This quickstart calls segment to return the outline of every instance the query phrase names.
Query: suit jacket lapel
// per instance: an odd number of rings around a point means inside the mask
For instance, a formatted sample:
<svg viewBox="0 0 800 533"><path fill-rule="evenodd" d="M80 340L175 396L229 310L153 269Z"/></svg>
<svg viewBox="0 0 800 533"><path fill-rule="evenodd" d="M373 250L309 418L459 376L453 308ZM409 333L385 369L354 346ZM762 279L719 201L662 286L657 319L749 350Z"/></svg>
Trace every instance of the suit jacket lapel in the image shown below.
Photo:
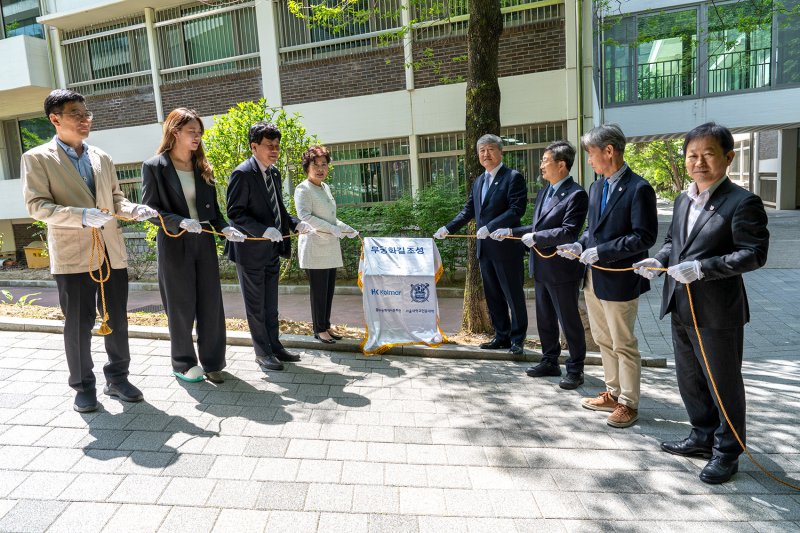
<svg viewBox="0 0 800 533"><path fill-rule="evenodd" d="M727 198L729 179L726 182L721 184L707 202L697 219L692 229L691 233L687 236L686 241L682 250L688 248L708 221L724 202ZM691 199L687 197L687 218L688 216L688 209L691 204Z"/></svg>
<svg viewBox="0 0 800 533"><path fill-rule="evenodd" d="M569 192L573 183L572 177L569 177L559 188L554 195L548 206L545 202L543 202L539 220L545 218L550 211L564 199Z"/></svg>
<svg viewBox="0 0 800 533"><path fill-rule="evenodd" d="M480 177L474 181L472 195L473 193L473 201L475 209L475 217L476 223L480 219L482 208L482 200L481 196L484 182L486 178L485 172L480 175Z"/></svg>
<svg viewBox="0 0 800 533"><path fill-rule="evenodd" d="M75 181L77 185L91 197L96 198L92 193L88 186L77 170L68 156L60 147L54 139L52 142L51 148L55 153L56 158L59 160L60 165L66 169L67 174ZM97 173L95 162L93 160L92 166L95 173ZM95 179L95 181L95 187L97 184Z"/></svg>
<svg viewBox="0 0 800 533"><path fill-rule="evenodd" d="M607 216L612 211L614 206L625 192L629 183L631 170L628 169L615 186L613 192L609 189L608 194L610 197L607 201L604 212L600 216L598 224L602 223ZM601 196L600 200L602 200L602 187L600 187L600 194ZM598 202L598 210L600 204Z"/></svg>
<svg viewBox="0 0 800 533"><path fill-rule="evenodd" d="M508 171L507 167L505 165L501 165L500 169L494 179L490 185L485 197L481 203L483 208L487 205L493 194L497 189L500 183L505 177ZM481 184L481 189L482 191L483 182ZM486 177L484 172L484 181Z"/></svg>
<svg viewBox="0 0 800 533"><path fill-rule="evenodd" d="M265 205L269 205L270 200L264 179L264 174L261 170L254 156L250 160L252 170L255 176L257 177L256 182L256 187L260 192L264 199Z"/></svg>
<svg viewBox="0 0 800 533"><path fill-rule="evenodd" d="M184 210L181 212L190 213L187 202L180 179L170 157L166 153L162 153L160 157L160 162L163 166L165 170L164 175L166 183L172 188L176 196L183 204Z"/></svg>

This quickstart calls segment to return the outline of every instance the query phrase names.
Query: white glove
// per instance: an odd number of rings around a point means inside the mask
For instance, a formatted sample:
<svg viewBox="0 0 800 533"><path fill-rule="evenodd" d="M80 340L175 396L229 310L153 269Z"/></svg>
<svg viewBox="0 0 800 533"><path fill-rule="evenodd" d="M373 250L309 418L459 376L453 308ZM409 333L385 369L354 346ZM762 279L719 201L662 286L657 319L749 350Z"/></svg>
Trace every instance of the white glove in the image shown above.
<svg viewBox="0 0 800 533"><path fill-rule="evenodd" d="M283 242L283 236L277 228L273 227L270 227L264 232L263 237L271 241L276 242Z"/></svg>
<svg viewBox="0 0 800 533"><path fill-rule="evenodd" d="M483 239L487 238L490 234L490 232L486 226L484 226L479 229L478 229L476 233L476 237L479 239Z"/></svg>
<svg viewBox="0 0 800 533"><path fill-rule="evenodd" d="M221 230L224 235L228 241L235 242L244 242L246 238L244 234L235 228L231 226L227 226Z"/></svg>
<svg viewBox="0 0 800 533"><path fill-rule="evenodd" d="M180 222L179 227L185 230L190 233L196 233L198 234L202 232L202 226L198 220L186 218Z"/></svg>
<svg viewBox="0 0 800 533"><path fill-rule="evenodd" d="M647 258L632 265L635 273L649 280L651 280L658 276L660 272L656 270L652 270L649 268L664 268L661 262L653 258Z"/></svg>
<svg viewBox="0 0 800 533"><path fill-rule="evenodd" d="M132 213L136 221L141 221L149 219L158 217L158 212L154 209L146 205L140 204L136 205Z"/></svg>
<svg viewBox="0 0 800 533"><path fill-rule="evenodd" d="M527 233L523 235L521 239L523 244L528 247L531 248L536 244L535 241L534 233Z"/></svg>
<svg viewBox="0 0 800 533"><path fill-rule="evenodd" d="M599 257L598 255L597 248L593 247L586 250L581 253L579 261L584 264L590 265L598 261Z"/></svg>
<svg viewBox="0 0 800 533"><path fill-rule="evenodd" d="M445 239L448 234L449 236L449 230L445 227L444 226L440 228L433 234L433 238L440 240Z"/></svg>
<svg viewBox="0 0 800 533"><path fill-rule="evenodd" d="M88 208L83 210L83 221L84 225L94 228L99 228L114 218L112 215L103 212L97 208Z"/></svg>
<svg viewBox="0 0 800 533"><path fill-rule="evenodd" d="M667 273L677 281L684 284L688 284L704 277L704 275L701 270L701 263L697 260L690 260L668 268Z"/></svg>
<svg viewBox="0 0 800 533"><path fill-rule="evenodd" d="M346 224L342 223L342 227L341 228L344 236L351 239L357 237L359 234L359 232L350 226Z"/></svg>
<svg viewBox="0 0 800 533"><path fill-rule="evenodd" d="M557 247L556 253L560 256L571 260L578 259L581 255L583 249L581 243L574 243L559 245Z"/></svg>
<svg viewBox="0 0 800 533"><path fill-rule="evenodd" d="M297 225L295 229L296 232L302 234L307 234L316 233L316 230L309 223L304 221L300 221Z"/></svg>
<svg viewBox="0 0 800 533"><path fill-rule="evenodd" d="M512 235L512 232L510 228L501 228L496 230L490 234L490 238L500 241Z"/></svg>

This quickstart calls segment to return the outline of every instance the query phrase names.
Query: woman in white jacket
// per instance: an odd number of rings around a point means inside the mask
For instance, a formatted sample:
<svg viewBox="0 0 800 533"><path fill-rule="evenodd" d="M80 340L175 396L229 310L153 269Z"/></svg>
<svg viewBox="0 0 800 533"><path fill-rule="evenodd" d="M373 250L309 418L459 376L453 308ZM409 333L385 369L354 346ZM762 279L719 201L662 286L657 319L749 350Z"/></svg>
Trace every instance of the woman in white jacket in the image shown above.
<svg viewBox="0 0 800 533"><path fill-rule="evenodd" d="M339 239L344 236L355 238L359 232L336 218L336 203L325 180L329 174L330 152L326 147L319 145L309 147L302 157L302 167L308 178L296 187L294 197L298 218L312 226L313 232L300 235L298 244L299 266L307 271L310 287L310 296L314 333L314 337L323 343L330 344L341 338L331 327L330 319L336 276L336 269L343 265Z"/></svg>

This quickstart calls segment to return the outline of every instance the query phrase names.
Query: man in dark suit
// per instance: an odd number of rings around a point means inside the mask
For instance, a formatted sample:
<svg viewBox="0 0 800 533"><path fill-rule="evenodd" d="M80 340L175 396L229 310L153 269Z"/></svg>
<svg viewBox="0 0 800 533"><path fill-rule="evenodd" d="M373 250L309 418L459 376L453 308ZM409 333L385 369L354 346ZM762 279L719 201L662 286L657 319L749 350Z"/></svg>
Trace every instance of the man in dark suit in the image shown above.
<svg viewBox="0 0 800 533"><path fill-rule="evenodd" d="M769 242L768 221L761 199L731 182L725 174L734 156L734 140L728 128L708 122L688 132L684 142L685 166L694 183L675 200L672 222L663 247L654 257L634 264L637 273L650 280L659 272L649 269L667 267L660 317L670 313L678 387L692 426L689 437L680 441L662 442L661 448L671 454L711 458L698 477L706 483L723 483L738 471L738 457L743 451L721 409L708 374L709 369L736 434L745 442L745 392L741 373L744 325L749 321L749 309L742 274L759 268L766 263ZM706 368L695 331L688 296L688 283L695 306L694 310L708 361Z"/></svg>
<svg viewBox="0 0 800 533"><path fill-rule="evenodd" d="M253 156L238 166L231 174L227 192L227 213L231 226L252 237L263 237L265 241L226 242L226 254L236 265L249 327L256 355L256 361L263 370L282 370L284 361L295 362L300 360L299 356L290 353L284 348L279 339L278 306L278 282L281 256L289 256L292 244L285 238L291 230L302 232L307 231L307 224L290 216L284 205L281 192L281 175L274 165L279 158L281 133L273 123L259 122L251 125L248 137Z"/></svg>
<svg viewBox="0 0 800 533"><path fill-rule="evenodd" d="M513 354L522 354L528 324L523 285L523 246L516 240L499 241L484 241L494 230L518 226L527 206L527 189L524 177L519 172L502 165L502 140L496 135L486 134L477 141L477 149L480 162L487 172L475 179L464 208L453 220L434 234L434 238L443 239L450 233L459 230L474 218L477 228L477 252L486 300L495 335L492 341L480 345L481 349L507 349Z"/></svg>
<svg viewBox="0 0 800 533"><path fill-rule="evenodd" d="M631 264L647 257L648 250L655 242L657 234L657 217L655 192L648 182L632 171L624 161L625 137L618 125L610 124L596 127L584 134L581 140L583 148L588 152L588 160L595 172L604 177L591 184L589 195L588 225L579 242L557 246L559 255L568 259L580 258L581 263L609 268L630 268ZM627 428L637 421L640 393L641 358L634 332L639 296L649 290L649 282L632 272L611 272L588 268L584 290L592 335L601 349L606 390L596 397L582 400L583 408L611 413L606 420L611 427Z"/></svg>
<svg viewBox="0 0 800 533"><path fill-rule="evenodd" d="M588 195L581 186L576 183L570 175L576 152L574 147L567 141L556 141L548 146L543 155L540 166L542 177L549 185L538 193L536 198L532 225L509 229L498 229L490 235L494 239L502 239L510 235L522 238L522 243L531 248L529 260L530 275L535 279L535 298L537 328L542 347L543 357L541 363L526 370L527 375L532 377L561 376L558 358L561 352L559 329L559 322L564 332L569 349L570 357L566 363L567 374L560 382L560 388L573 390L584 382L583 371L586 349L585 334L578 307L579 286L585 272L585 265L559 257L543 260L533 248L534 244L545 255L553 254L557 245L574 242L578 238L585 221L588 207Z"/></svg>

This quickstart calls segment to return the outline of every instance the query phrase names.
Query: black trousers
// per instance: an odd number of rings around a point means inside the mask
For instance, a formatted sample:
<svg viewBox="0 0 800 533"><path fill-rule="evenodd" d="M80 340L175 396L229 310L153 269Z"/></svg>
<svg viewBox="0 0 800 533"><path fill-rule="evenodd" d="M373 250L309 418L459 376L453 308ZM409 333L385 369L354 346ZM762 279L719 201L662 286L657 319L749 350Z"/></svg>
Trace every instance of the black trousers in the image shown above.
<svg viewBox="0 0 800 533"><path fill-rule="evenodd" d="M501 261L482 256L479 260L483 284L489 313L495 332L495 338L504 341L510 339L512 343L522 345L526 336L528 321L523 284L523 258Z"/></svg>
<svg viewBox="0 0 800 533"><path fill-rule="evenodd" d="M682 324L673 312L671 321L677 379L680 393L692 425L691 438L700 444L713 446L713 454L730 460L743 453L721 411L704 363L693 324ZM710 368L726 411L741 440L745 442L745 426L746 406L744 385L741 370L743 354L743 326L723 329L699 328L702 338Z"/></svg>
<svg viewBox="0 0 800 533"><path fill-rule="evenodd" d="M271 355L283 346L279 340L278 303L278 285L280 265L277 246L272 246L275 255L264 266L255 268L243 266L237 263L236 267L245 306L246 314L256 355L261 356Z"/></svg>
<svg viewBox="0 0 800 533"><path fill-rule="evenodd" d="M583 372L586 353L586 347L585 334L578 307L579 286L580 280L556 284L535 281L536 296L535 300L537 328L542 346L543 360L549 362L558 364L558 358L561 352L559 329L560 324L566 338L569 349L570 356L566 363L566 369L568 373L576 373Z"/></svg>
<svg viewBox="0 0 800 533"><path fill-rule="evenodd" d="M159 231L157 240L158 250L158 268L159 288L167 317L170 335L172 367L174 371L184 373L198 364L198 353L200 364L206 372L219 371L225 367L226 334L216 246L213 235L204 233L198 234L186 233L178 238L171 238ZM194 347L192 331L196 319L197 325L197 355Z"/></svg>
<svg viewBox="0 0 800 533"><path fill-rule="evenodd" d="M336 279L336 268L331 268L327 269L306 269L307 274L310 286L310 298L312 318L314 333L319 333L327 331L331 327L330 318L335 287Z"/></svg>
<svg viewBox="0 0 800 533"><path fill-rule="evenodd" d="M65 349L69 373L69 386L77 391L95 390L96 380L93 370L94 365L91 354L91 334L97 315L97 308L101 310L99 284L92 280L88 272L73 274L54 274L58 290L60 306L65 318L64 333ZM128 295L128 276L127 269L111 269L110 276L104 285L106 300L106 309L109 317L108 324L113 332L103 337L108 358L103 369L107 383L118 383L126 380L129 374L130 354L128 339L127 305Z"/></svg>

